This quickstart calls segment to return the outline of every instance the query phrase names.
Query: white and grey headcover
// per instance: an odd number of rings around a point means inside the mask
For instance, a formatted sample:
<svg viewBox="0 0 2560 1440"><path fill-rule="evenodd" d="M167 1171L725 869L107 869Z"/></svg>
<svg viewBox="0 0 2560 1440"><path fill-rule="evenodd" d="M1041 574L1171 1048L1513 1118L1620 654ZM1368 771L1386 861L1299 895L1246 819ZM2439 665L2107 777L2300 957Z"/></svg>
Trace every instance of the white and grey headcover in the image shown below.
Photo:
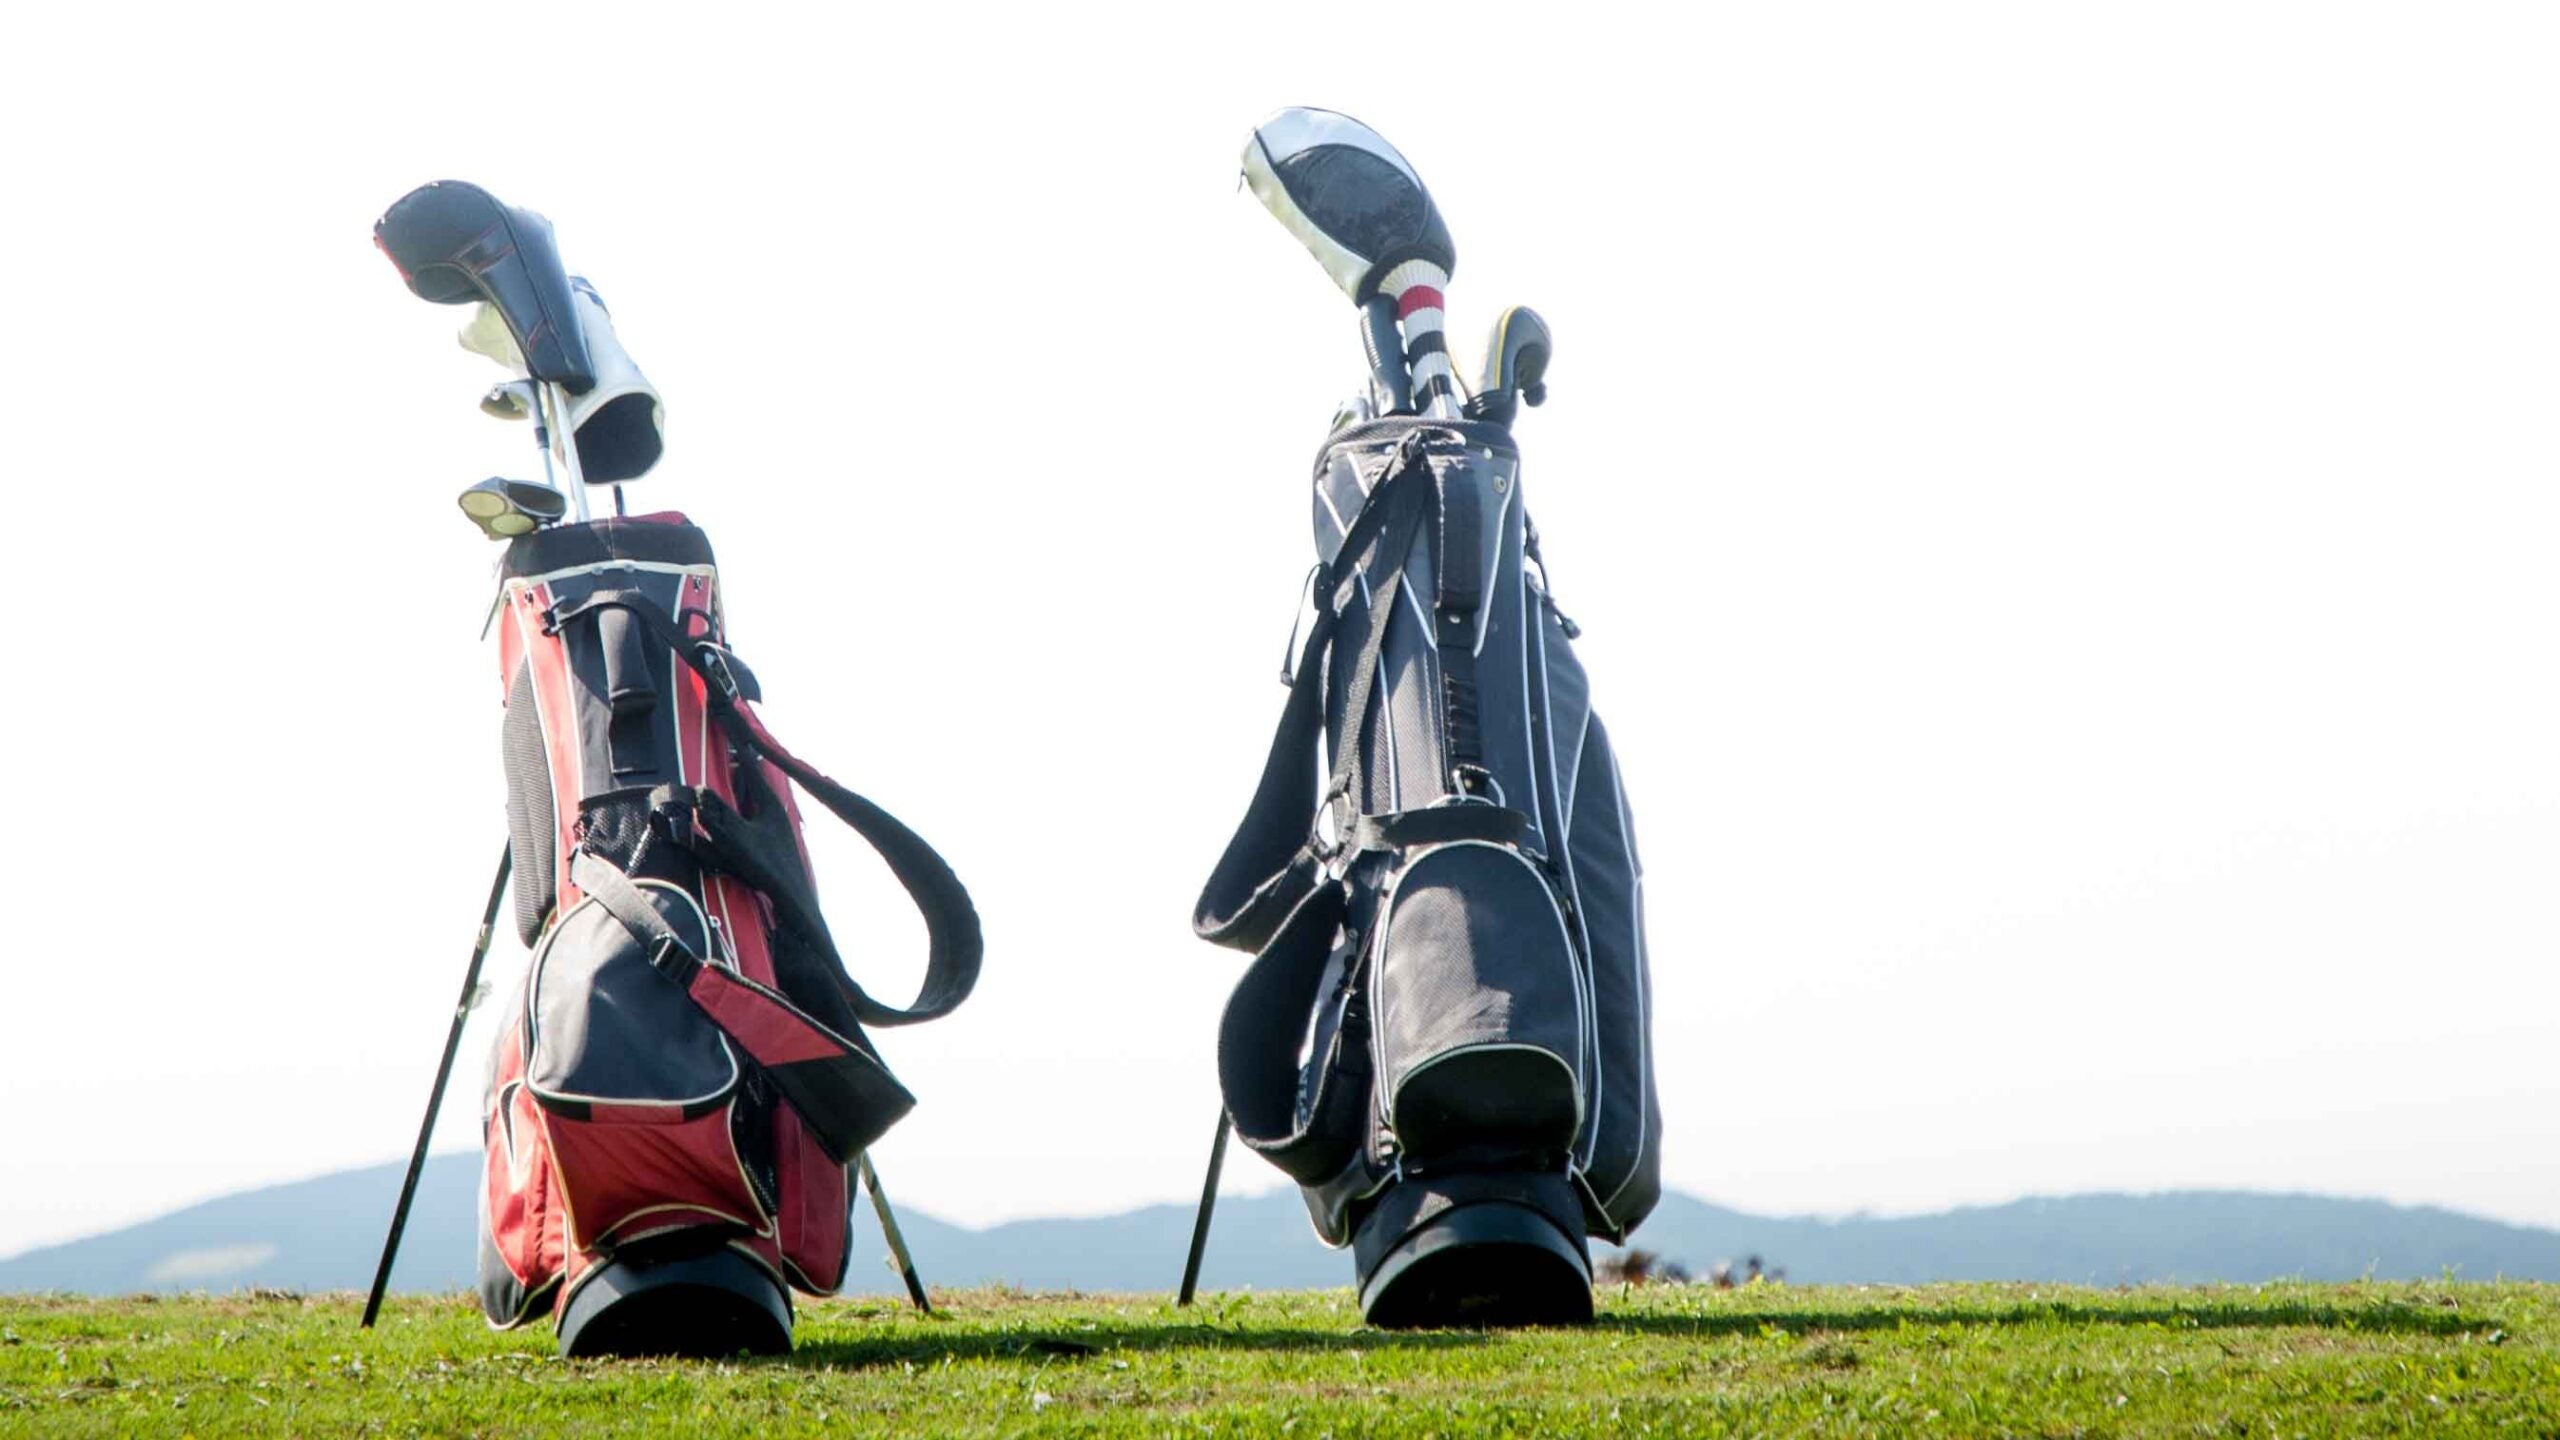
<svg viewBox="0 0 2560 1440"><path fill-rule="evenodd" d="M658 462L664 451L664 402L619 342L609 315L594 287L582 277L571 277L573 300L586 340L597 382L586 393L568 396L567 419L577 449L581 473L588 484L618 483L642 476ZM490 304L477 303L457 336L463 348L491 359L521 378L528 372L522 356L502 318Z"/></svg>
<svg viewBox="0 0 2560 1440"><path fill-rule="evenodd" d="M1454 408L1455 381L1444 337L1444 289L1454 265L1454 246L1432 199L1409 162L1378 133L1351 117L1322 109L1291 107L1273 115L1254 130L1242 156L1246 184L1267 209L1306 246L1356 305L1382 294L1395 301L1416 396L1428 408Z"/></svg>

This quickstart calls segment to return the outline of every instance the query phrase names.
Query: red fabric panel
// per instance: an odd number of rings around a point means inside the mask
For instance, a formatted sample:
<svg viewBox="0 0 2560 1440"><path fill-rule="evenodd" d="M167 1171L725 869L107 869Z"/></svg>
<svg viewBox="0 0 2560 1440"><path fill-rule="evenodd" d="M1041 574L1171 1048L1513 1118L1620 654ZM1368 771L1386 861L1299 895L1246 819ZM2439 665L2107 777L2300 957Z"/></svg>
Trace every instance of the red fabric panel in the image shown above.
<svg viewBox="0 0 2560 1440"><path fill-rule="evenodd" d="M832 1162L809 1134L795 1110L786 1105L776 1107L775 1139L779 1202L775 1231L782 1255L805 1290L830 1295L843 1286L847 1261L847 1213L850 1197L848 1168Z"/></svg>
<svg viewBox="0 0 2560 1440"><path fill-rule="evenodd" d="M706 911L718 920L734 956L739 973L767 987L777 986L770 941L770 925L760 895L730 876L713 877L706 886Z"/></svg>
<svg viewBox="0 0 2560 1440"><path fill-rule="evenodd" d="M630 1225L652 1230L671 1222L724 1219L763 1233L769 1226L745 1180L731 1137L729 1105L700 1118L675 1124L616 1124L606 1120L577 1121L546 1112L542 1120L555 1156L567 1214L569 1243L592 1250L599 1241Z"/></svg>
<svg viewBox="0 0 2560 1440"><path fill-rule="evenodd" d="M492 1088L484 1105L484 1199L493 1244L511 1274L530 1292L541 1288L565 1265L565 1239L550 1158L535 1102L522 1084L521 1019L502 1030Z"/></svg>
<svg viewBox="0 0 2560 1440"><path fill-rule="evenodd" d="M1438 289L1430 286L1416 285L1405 289L1398 298L1398 318L1402 320L1423 309L1445 309L1444 294Z"/></svg>
<svg viewBox="0 0 2560 1440"><path fill-rule="evenodd" d="M772 998L758 992L716 967L704 965L697 971L688 992L758 1063L771 1067L800 1062L840 1059L847 1048Z"/></svg>

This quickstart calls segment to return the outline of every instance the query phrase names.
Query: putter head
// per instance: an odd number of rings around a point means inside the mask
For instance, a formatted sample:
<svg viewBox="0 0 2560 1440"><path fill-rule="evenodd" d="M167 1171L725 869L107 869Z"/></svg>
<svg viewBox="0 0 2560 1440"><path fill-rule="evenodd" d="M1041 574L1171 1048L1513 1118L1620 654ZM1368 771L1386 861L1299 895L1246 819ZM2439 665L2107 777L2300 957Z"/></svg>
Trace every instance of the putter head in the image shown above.
<svg viewBox="0 0 2560 1440"><path fill-rule="evenodd" d="M1354 118L1327 110L1295 107L1277 112L1255 129L1243 152L1244 181L1266 208L1302 241L1356 305L1371 299L1390 270L1407 261L1424 260L1446 273L1454 269L1454 249L1447 230L1419 175L1384 138Z"/></svg>
<svg viewBox="0 0 2560 1440"><path fill-rule="evenodd" d="M1469 418L1510 426L1521 402L1535 407L1545 400L1544 376L1552 356L1552 336L1548 326L1536 312L1522 305L1507 309L1496 321L1489 337L1484 366L1474 397L1464 407Z"/></svg>
<svg viewBox="0 0 2560 1440"><path fill-rule="evenodd" d="M593 366L549 222L538 214L509 207L481 188L456 180L422 185L393 204L375 224L375 240L415 295L432 303L459 304L480 300L494 307L531 377L582 394L596 383Z"/></svg>
<svg viewBox="0 0 2560 1440"><path fill-rule="evenodd" d="M456 503L490 540L511 540L563 519L568 508L566 496L548 486L493 476L462 491Z"/></svg>

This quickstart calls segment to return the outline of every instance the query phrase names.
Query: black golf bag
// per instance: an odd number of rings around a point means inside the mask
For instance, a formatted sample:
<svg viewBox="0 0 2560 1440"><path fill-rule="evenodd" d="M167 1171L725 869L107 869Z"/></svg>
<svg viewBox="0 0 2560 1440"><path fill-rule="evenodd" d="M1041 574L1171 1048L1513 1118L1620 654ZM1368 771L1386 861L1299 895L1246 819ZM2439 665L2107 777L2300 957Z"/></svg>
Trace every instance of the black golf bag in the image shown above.
<svg viewBox="0 0 2560 1440"><path fill-rule="evenodd" d="M978 974L981 936L967 893L932 849L895 819L803 763L777 743L755 711L758 683L728 646L708 538L676 514L551 526L509 544L498 614L516 926L534 957L494 1049L486 1094L480 1296L491 1324L510 1327L556 1306L565 1353L728 1353L789 1348L791 1289L827 1295L844 1283L850 1237L851 1166L915 1102L881 1062L861 1027L930 1020L965 1000ZM790 787L795 785L876 847L925 915L932 951L921 996L904 1010L880 1003L849 977L819 910Z"/></svg>
<svg viewBox="0 0 2560 1440"><path fill-rule="evenodd" d="M1518 451L1499 424L1392 416L1351 425L1332 436L1315 465L1316 613L1252 806L1205 889L1193 922L1203 938L1257 952L1221 1020L1218 1070L1234 1133L1299 1183L1319 1237L1353 1249L1364 1314L1378 1325L1557 1322L1590 1316L1588 1235L1621 1241L1659 1198L1659 1118L1651 1071L1641 875L1616 763L1569 642L1578 631L1555 606L1520 491Z"/></svg>

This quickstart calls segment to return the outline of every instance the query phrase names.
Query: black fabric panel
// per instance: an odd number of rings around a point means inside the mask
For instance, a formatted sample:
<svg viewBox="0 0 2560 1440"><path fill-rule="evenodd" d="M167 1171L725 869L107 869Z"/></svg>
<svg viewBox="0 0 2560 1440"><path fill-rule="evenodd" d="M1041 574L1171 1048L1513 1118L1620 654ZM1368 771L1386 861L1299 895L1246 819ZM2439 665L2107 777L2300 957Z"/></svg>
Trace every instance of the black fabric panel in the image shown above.
<svg viewBox="0 0 2560 1440"><path fill-rule="evenodd" d="M1585 1168L1589 1186L1616 1228L1623 1230L1643 1219L1659 1195L1659 1142L1661 1122L1650 1053L1651 994L1643 931L1641 870L1610 744L1596 718L1583 751L1570 843L1582 925L1589 941L1600 1074L1592 1099Z"/></svg>
<svg viewBox="0 0 2560 1440"><path fill-rule="evenodd" d="M673 695L677 660L670 646L627 607L605 605L590 609L575 608L601 591L636 592L670 615L681 595L682 579L674 574L624 571L562 578L554 584L554 612L574 612L556 627L567 657L582 767L579 792L584 799L618 789L643 788L678 782L681 761L675 705L651 701L650 697Z"/></svg>
<svg viewBox="0 0 2560 1440"><path fill-rule="evenodd" d="M1388 903L1375 961L1373 1014L1384 1108L1405 1154L1419 1160L1489 1145L1562 1156L1576 1134L1578 1056L1582 1035L1580 981L1570 938L1543 878L1510 848L1464 842L1424 852L1407 864Z"/></svg>
<svg viewBox="0 0 2560 1440"><path fill-rule="evenodd" d="M1523 843L1531 855L1546 856L1549 846L1536 794L1542 766L1531 732L1530 714L1539 701L1531 691L1530 668L1535 635L1527 626L1523 556L1523 513L1516 474L1508 467L1472 461L1465 469L1487 523L1480 529L1472 562L1482 567L1482 605L1477 621L1474 716L1478 763L1494 778L1500 802L1529 813L1538 827Z"/></svg>
<svg viewBox="0 0 2560 1440"><path fill-rule="evenodd" d="M532 947L557 900L557 818L544 735L533 694L530 664L520 665L509 688L501 739L506 780L513 912L519 939Z"/></svg>
<svg viewBox="0 0 2560 1440"><path fill-rule="evenodd" d="M711 565L714 557L706 533L687 523L610 516L587 523L548 526L510 542L502 560L502 576L518 579L617 559L681 565Z"/></svg>
<svg viewBox="0 0 2560 1440"><path fill-rule="evenodd" d="M1362 1207L1353 1246L1358 1273L1366 1277L1401 1240L1449 1211L1468 1204L1503 1202L1529 1207L1556 1225L1567 1241L1579 1241L1579 1205L1569 1181L1560 1173L1529 1174L1515 1173L1461 1174L1400 1182L1385 1189Z"/></svg>

